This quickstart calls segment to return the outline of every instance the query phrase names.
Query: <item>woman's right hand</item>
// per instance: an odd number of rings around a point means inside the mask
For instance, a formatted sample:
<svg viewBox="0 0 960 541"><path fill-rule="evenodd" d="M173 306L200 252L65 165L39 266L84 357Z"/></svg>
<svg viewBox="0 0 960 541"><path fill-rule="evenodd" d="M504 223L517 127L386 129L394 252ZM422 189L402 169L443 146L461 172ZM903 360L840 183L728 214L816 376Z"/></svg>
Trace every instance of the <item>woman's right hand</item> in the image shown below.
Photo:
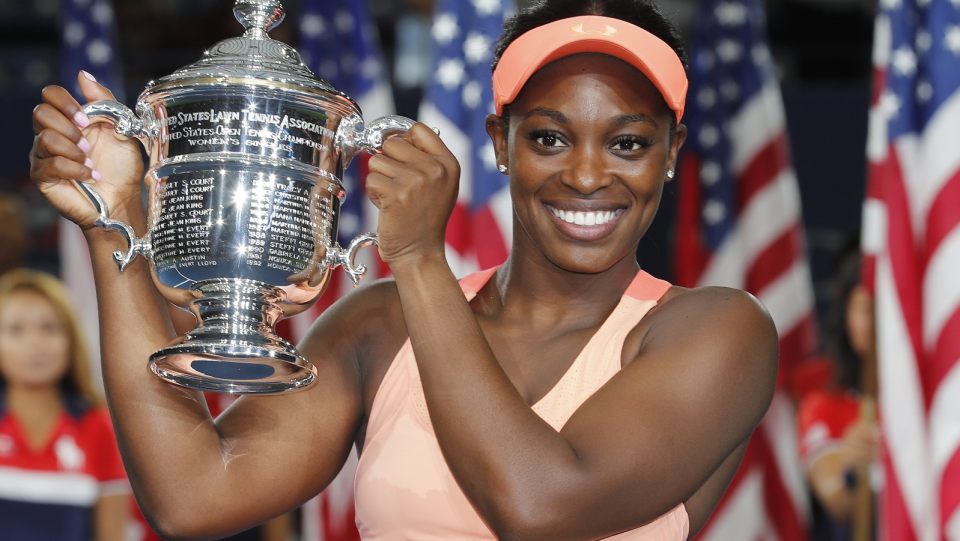
<svg viewBox="0 0 960 541"><path fill-rule="evenodd" d="M97 191L115 218L128 219L142 212L140 188L144 168L138 141L117 135L112 124L90 119L83 113L80 105L63 87L49 86L42 91L43 102L33 112L35 140L30 154L31 178L41 192L62 215L85 229L93 227L98 215L88 197L74 184L74 180L95 184ZM113 93L82 73L78 77L81 90L88 102L114 99Z"/></svg>
<svg viewBox="0 0 960 541"><path fill-rule="evenodd" d="M867 466L877 461L879 457L881 444L879 430L875 423L871 422L861 421L848 429L844 436L841 451L846 466L850 468L861 466Z"/></svg>

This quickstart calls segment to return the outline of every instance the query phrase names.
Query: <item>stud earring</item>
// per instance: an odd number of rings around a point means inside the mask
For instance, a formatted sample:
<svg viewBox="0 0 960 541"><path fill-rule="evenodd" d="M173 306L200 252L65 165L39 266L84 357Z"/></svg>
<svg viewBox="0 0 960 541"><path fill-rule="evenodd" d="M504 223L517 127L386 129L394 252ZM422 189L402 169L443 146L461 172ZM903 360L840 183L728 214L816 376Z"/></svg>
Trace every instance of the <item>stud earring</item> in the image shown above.
<svg viewBox="0 0 960 541"><path fill-rule="evenodd" d="M508 170L508 168L506 165L502 165L502 164L498 166L498 170L503 174L507 174Z"/></svg>
<svg viewBox="0 0 960 541"><path fill-rule="evenodd" d="M675 174L673 170L668 170L666 174L667 178L672 180L674 178Z"/></svg>

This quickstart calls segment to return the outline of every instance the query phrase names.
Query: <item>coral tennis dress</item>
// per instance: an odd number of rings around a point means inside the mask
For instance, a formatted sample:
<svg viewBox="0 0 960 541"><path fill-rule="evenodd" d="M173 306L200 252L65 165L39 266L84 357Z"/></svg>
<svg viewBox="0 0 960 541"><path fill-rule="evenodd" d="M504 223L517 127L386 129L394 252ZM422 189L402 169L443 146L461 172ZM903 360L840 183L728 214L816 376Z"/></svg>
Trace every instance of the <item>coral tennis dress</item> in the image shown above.
<svg viewBox="0 0 960 541"><path fill-rule="evenodd" d="M408 338L385 375L374 401L368 424L366 440L355 478L356 519L362 540L493 540L494 536L481 520L458 486L443 457L430 421L413 349ZM581 404L621 369L621 349L628 334L669 288L669 284L640 271L613 312L592 338L559 382L532 409L554 428L559 431ZM686 510L682 504L662 517L641 527L606 538L621 541L685 541L690 527ZM472 299L496 271L492 269L468 277L460 282L468 301Z"/></svg>

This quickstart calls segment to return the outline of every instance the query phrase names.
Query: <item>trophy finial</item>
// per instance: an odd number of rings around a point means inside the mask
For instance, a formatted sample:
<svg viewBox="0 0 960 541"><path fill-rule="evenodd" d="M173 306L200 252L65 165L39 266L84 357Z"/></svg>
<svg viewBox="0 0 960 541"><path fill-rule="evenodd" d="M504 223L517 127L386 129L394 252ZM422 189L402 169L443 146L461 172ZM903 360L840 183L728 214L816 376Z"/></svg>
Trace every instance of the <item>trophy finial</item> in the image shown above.
<svg viewBox="0 0 960 541"><path fill-rule="evenodd" d="M265 38L268 32L281 23L285 16L285 12L279 0L236 0L234 11L236 17L247 30L245 34L247 38Z"/></svg>

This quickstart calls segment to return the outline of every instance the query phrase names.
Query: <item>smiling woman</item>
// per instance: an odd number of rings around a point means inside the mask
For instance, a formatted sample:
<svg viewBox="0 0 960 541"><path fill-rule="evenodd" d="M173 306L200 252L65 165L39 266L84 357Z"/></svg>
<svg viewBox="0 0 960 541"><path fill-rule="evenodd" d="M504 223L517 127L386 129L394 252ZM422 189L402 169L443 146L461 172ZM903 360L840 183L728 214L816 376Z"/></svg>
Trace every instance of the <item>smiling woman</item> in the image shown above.
<svg viewBox="0 0 960 541"><path fill-rule="evenodd" d="M216 537L276 516L313 496L335 477L353 444L361 451L356 480L357 520L363 539L533 539L682 541L700 530L734 475L748 439L770 403L776 378L777 340L773 322L755 299L740 291L718 288L683 290L649 276L636 265L637 245L652 221L687 134L681 122L687 82L679 36L651 2L640 0L549 0L524 11L507 23L496 54L494 78L498 112L486 120L500 170L509 175L514 208L513 249L504 265L457 281L444 257L444 233L458 194L459 165L441 139L422 123L384 144L384 154L371 158L366 190L380 210L380 253L396 277L350 294L322 315L298 349L319 368L318 384L300 393L267 398L243 398L213 422L198 395L151 379L140 363L173 336L164 306L143 263L133 263L121 277L109 263L115 240L92 228L86 232L98 281L106 383L137 498L154 527L167 538ZM48 89L35 117L39 132L33 152L34 180L59 210L88 228L92 217L67 178L90 179L83 161L89 157L104 177L97 187L115 214L144 229L138 184L143 168L131 159L133 144L75 118L80 106L60 89ZM87 99L108 98L108 90L80 77ZM86 154L77 146L83 136L92 147Z"/></svg>

